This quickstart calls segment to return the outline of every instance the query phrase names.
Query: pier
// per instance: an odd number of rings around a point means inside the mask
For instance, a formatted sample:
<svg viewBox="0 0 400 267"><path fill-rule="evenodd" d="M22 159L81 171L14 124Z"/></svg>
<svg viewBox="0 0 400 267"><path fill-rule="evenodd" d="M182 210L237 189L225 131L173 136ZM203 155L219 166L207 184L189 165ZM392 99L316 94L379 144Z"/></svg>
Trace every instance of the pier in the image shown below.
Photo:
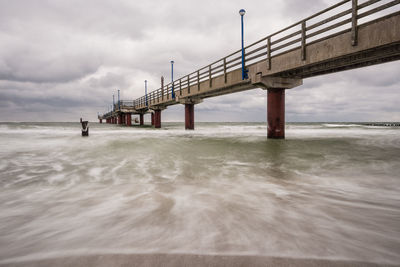
<svg viewBox="0 0 400 267"><path fill-rule="evenodd" d="M162 80L160 88L133 100L119 100L114 105L112 111L98 116L100 123L103 119L107 123L131 126L132 122L131 115L139 115L139 125L144 124L144 115L150 113L152 124L156 128L162 128L162 114L169 106L178 104L185 105L185 129L193 130L195 126L195 106L203 102L207 98L259 88L267 91L267 108L268 138L285 138L285 91L303 85L303 79L326 74L394 61L400 59L400 21L399 0L384 2L377 0L360 1L354 0L344 0L336 4L249 45L244 48L244 61L242 62L242 49L209 64L170 83L165 85ZM242 63L248 73L248 77L244 78L242 74Z"/></svg>

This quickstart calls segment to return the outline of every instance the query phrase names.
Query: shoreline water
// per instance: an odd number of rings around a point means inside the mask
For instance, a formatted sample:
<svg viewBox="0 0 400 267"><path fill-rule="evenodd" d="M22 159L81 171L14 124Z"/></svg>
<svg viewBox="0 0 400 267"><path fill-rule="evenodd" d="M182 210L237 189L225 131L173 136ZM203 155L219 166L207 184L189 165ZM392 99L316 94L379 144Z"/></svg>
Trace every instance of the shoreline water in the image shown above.
<svg viewBox="0 0 400 267"><path fill-rule="evenodd" d="M198 123L196 131L185 131L182 123L165 123L163 130L92 123L90 138L80 137L80 124L76 123L58 123L0 124L0 263L6 261L14 266L28 266L38 264L62 266L100 262L100 256L124 263L133 259L151 265L158 259L174 262L196 262L196 257L201 257L201 263L208 262L223 265L225 255L243 255L230 262L258 263L258 258L267 263L276 258L284 266L305 258L327 261L338 259L351 263L394 264L400 262L400 197L398 193L400 189L400 129L396 127L363 126L344 123L331 124L321 123L287 124L287 140L267 140L265 123ZM11 260L28 257L26 261L19 263ZM118 256L118 251L136 254ZM140 256L146 250L157 254Z"/></svg>
<svg viewBox="0 0 400 267"><path fill-rule="evenodd" d="M114 266L120 266L151 267L155 266L172 267L180 266L195 267L211 266L228 267L244 266L261 267L270 266L285 267L289 266L304 267L314 266L339 267L363 267L400 266L399 264L387 264L339 259L298 258L282 257L274 257L259 255L214 255L194 254L164 253L128 254L117 254L78 255L73 257L54 257L39 259L8 260L0 262L0 266L17 267L36 267L57 266L61 267L66 266L84 267L89 266L105 267Z"/></svg>

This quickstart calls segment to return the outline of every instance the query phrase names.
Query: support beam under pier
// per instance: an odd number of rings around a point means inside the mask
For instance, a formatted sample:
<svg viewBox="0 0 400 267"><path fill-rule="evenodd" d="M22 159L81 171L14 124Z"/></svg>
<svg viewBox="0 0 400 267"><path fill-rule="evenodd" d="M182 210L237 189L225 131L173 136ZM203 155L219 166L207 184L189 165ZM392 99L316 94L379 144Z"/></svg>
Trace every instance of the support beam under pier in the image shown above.
<svg viewBox="0 0 400 267"><path fill-rule="evenodd" d="M118 123L119 125L123 124L123 116L121 112L119 115L118 113Z"/></svg>
<svg viewBox="0 0 400 267"><path fill-rule="evenodd" d="M267 112L268 132L267 134L268 138L277 139L285 139L285 90L293 88L299 86L303 84L302 78L288 78L268 76L262 76L262 73L257 73L252 79L252 84L260 88L268 90L267 97Z"/></svg>
<svg viewBox="0 0 400 267"><path fill-rule="evenodd" d="M141 126L144 125L144 114L139 114L140 118L139 117L139 122Z"/></svg>
<svg viewBox="0 0 400 267"><path fill-rule="evenodd" d="M188 130L194 130L194 104L185 104L185 129Z"/></svg>
<svg viewBox="0 0 400 267"><path fill-rule="evenodd" d="M131 113L126 113L125 116L125 125L130 126L131 126Z"/></svg>
<svg viewBox="0 0 400 267"><path fill-rule="evenodd" d="M185 129L188 130L194 130L194 106L197 104L201 103L203 100L199 98L182 98L178 100L180 103L185 105Z"/></svg>
<svg viewBox="0 0 400 267"><path fill-rule="evenodd" d="M267 100L267 110L268 132L268 138L281 139L285 138L285 89L278 88L280 89L268 89Z"/></svg>
<svg viewBox="0 0 400 267"><path fill-rule="evenodd" d="M155 128L161 128L161 110L155 110L153 114L152 112L152 116L154 113L154 124Z"/></svg>

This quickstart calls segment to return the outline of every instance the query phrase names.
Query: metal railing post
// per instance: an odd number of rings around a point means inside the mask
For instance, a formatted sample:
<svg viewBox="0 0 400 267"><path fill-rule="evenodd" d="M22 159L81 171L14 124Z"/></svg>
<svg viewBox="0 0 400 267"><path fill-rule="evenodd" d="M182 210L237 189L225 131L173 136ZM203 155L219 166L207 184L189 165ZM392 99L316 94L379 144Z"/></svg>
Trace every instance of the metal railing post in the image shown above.
<svg viewBox="0 0 400 267"><path fill-rule="evenodd" d="M164 99L164 78L165 77L161 76L161 97L163 101Z"/></svg>
<svg viewBox="0 0 400 267"><path fill-rule="evenodd" d="M226 62L226 58L223 59L224 74L224 83L228 82L227 81L227 73Z"/></svg>
<svg viewBox="0 0 400 267"><path fill-rule="evenodd" d="M211 89L212 85L212 78L211 69L211 65L209 65L209 86Z"/></svg>
<svg viewBox="0 0 400 267"><path fill-rule="evenodd" d="M301 42L301 58L303 61L306 60L306 21L303 21L301 24L302 29Z"/></svg>
<svg viewBox="0 0 400 267"><path fill-rule="evenodd" d="M179 82L180 92L180 96L182 96L182 82L180 77Z"/></svg>
<svg viewBox="0 0 400 267"><path fill-rule="evenodd" d="M189 76L188 74L187 79L188 93L189 95L190 93L190 76L189 78L190 74Z"/></svg>
<svg viewBox="0 0 400 267"><path fill-rule="evenodd" d="M356 46L357 45L358 39L357 18L358 0L352 0L352 25L351 36L351 40L352 46Z"/></svg>
<svg viewBox="0 0 400 267"><path fill-rule="evenodd" d="M198 69L197 74L197 81L198 91L200 91L200 72Z"/></svg>
<svg viewBox="0 0 400 267"><path fill-rule="evenodd" d="M268 66L268 70L271 70L271 39L272 38L268 37L267 42L267 50Z"/></svg>

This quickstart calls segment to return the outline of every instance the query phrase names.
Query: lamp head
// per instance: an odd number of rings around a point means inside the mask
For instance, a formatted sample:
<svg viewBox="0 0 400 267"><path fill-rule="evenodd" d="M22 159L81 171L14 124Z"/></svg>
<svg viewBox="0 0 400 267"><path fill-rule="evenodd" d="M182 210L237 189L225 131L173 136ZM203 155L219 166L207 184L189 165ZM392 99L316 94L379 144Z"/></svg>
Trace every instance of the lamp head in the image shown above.
<svg viewBox="0 0 400 267"><path fill-rule="evenodd" d="M173 60L169 63L174 64L174 61Z"/></svg>
<svg viewBox="0 0 400 267"><path fill-rule="evenodd" d="M240 15L243 16L245 15L246 11L243 9L242 8L239 12Z"/></svg>

